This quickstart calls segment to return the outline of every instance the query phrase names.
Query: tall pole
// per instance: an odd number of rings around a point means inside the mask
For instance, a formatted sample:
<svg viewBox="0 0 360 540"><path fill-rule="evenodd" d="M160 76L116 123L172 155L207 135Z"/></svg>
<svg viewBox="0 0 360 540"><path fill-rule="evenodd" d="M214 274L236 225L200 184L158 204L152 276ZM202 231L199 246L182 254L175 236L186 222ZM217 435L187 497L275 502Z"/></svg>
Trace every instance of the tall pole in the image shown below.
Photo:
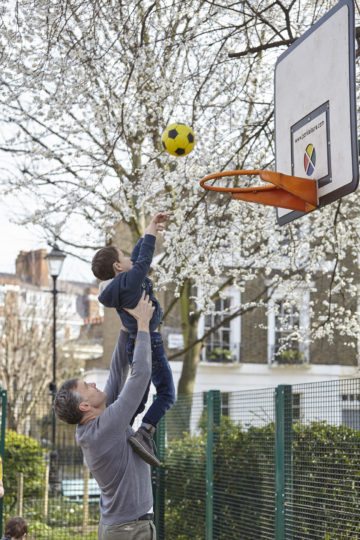
<svg viewBox="0 0 360 540"><path fill-rule="evenodd" d="M56 284L57 276L52 275L53 283L53 288L52 292L53 296L53 374L52 381L50 384L50 392L52 396L52 404L53 406L56 394L56 346L56 316L57 296L58 290L57 292ZM50 484L55 491L58 480L58 469L57 464L58 456L56 448L56 417L54 407L52 407L52 450L50 456L50 467L49 476Z"/></svg>
<svg viewBox="0 0 360 540"><path fill-rule="evenodd" d="M52 402L52 406L54 403L56 392L56 359L57 361L56 354L56 315L57 297L57 293L56 284L57 276L52 276L53 282L53 343L53 376L51 386ZM56 417L53 408L52 421L52 443L53 449L55 449L56 441Z"/></svg>
<svg viewBox="0 0 360 540"><path fill-rule="evenodd" d="M49 385L49 392L52 397L52 405L54 405L57 387L56 386L56 315L57 297L58 291L56 287L56 281L58 276L60 275L66 254L60 250L56 243L55 243L51 252L45 256L47 261L49 272L53 280L53 287L52 291L53 301L53 372L52 381ZM49 482L53 492L57 490L59 482L58 469L58 456L56 448L56 418L54 410L52 406L52 450L50 454L50 461Z"/></svg>
<svg viewBox="0 0 360 540"><path fill-rule="evenodd" d="M49 387L52 400L52 420L51 424L52 428L51 439L52 447L50 455L50 467L49 480L52 491L56 491L59 483L58 466L58 455L56 449L56 418L54 409L54 405L56 393L56 298L59 291L56 288L56 278L60 275L66 254L60 250L58 245L55 243L50 253L47 254L45 258L48 265L49 273L53 280L53 287L52 291L53 299L53 377Z"/></svg>

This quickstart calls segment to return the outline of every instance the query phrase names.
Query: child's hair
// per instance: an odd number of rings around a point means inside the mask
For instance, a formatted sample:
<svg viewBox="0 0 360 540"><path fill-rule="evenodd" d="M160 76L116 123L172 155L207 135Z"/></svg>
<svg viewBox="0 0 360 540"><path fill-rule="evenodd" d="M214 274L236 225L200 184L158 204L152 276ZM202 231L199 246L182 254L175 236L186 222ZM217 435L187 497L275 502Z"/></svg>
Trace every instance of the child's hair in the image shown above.
<svg viewBox="0 0 360 540"><path fill-rule="evenodd" d="M92 261L92 271L95 276L99 279L103 281L113 278L115 274L113 266L114 263L119 261L119 257L117 249L113 246L107 246L97 251Z"/></svg>
<svg viewBox="0 0 360 540"><path fill-rule="evenodd" d="M8 519L5 524L5 537L19 539L28 532L28 528L27 523L22 517L17 516Z"/></svg>

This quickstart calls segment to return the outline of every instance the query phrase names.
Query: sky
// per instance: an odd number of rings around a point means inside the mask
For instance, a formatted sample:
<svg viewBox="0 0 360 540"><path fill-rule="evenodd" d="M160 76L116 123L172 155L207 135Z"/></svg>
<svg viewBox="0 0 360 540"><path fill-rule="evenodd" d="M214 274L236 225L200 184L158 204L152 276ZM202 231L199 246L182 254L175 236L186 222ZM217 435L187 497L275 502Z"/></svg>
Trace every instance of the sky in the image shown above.
<svg viewBox="0 0 360 540"><path fill-rule="evenodd" d="M30 251L30 250L45 249L50 250L47 244L36 229L17 225L11 222L11 209L2 201L0 201L0 219L1 241L0 272L9 273L15 273L15 261L18 254L21 250ZM65 260L59 279L71 280L87 282L93 282L94 280L89 264L79 260L75 257L68 255ZM59 247L64 249L64 246L59 245Z"/></svg>
<svg viewBox="0 0 360 540"><path fill-rule="evenodd" d="M28 210L33 203L25 196L11 194L11 197L4 198L0 198L0 273L8 273L15 274L15 260L20 251L26 251L44 249L51 252L51 248L41 233L40 227L21 226L13 223L15 217L24 216L24 210ZM73 256L67 254L59 279L93 283L94 279L89 263L84 262ZM0 152L0 174L6 177L8 172L12 170L13 166L12 160L7 153ZM66 248L59 243L59 248L66 251ZM14 212L19 212L19 216L14 216ZM1 131L0 133L0 142L3 139Z"/></svg>

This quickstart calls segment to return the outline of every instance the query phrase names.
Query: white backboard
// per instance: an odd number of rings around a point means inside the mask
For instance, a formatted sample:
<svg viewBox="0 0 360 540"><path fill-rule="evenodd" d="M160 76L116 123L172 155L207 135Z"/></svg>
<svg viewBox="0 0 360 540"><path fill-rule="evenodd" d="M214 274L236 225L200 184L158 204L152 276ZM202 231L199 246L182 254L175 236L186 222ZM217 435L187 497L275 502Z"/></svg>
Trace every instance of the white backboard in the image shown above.
<svg viewBox="0 0 360 540"><path fill-rule="evenodd" d="M353 0L341 0L338 4L305 33L279 57L275 67L275 132L276 172L318 180L319 207L329 203L352 192L357 188L359 176L355 86L355 39L354 6ZM303 213L277 208L278 223L284 224L303 215Z"/></svg>

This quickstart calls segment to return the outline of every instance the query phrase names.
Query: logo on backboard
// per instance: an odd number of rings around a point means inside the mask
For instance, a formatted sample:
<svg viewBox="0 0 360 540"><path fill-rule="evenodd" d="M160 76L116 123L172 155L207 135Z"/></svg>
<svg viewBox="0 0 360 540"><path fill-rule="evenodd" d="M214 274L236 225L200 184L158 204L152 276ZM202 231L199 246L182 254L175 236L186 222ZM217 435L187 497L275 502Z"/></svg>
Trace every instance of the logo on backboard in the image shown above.
<svg viewBox="0 0 360 540"><path fill-rule="evenodd" d="M310 176L313 174L315 168L316 162L316 153L315 148L312 144L308 144L305 151L304 158L304 168L307 175Z"/></svg>

